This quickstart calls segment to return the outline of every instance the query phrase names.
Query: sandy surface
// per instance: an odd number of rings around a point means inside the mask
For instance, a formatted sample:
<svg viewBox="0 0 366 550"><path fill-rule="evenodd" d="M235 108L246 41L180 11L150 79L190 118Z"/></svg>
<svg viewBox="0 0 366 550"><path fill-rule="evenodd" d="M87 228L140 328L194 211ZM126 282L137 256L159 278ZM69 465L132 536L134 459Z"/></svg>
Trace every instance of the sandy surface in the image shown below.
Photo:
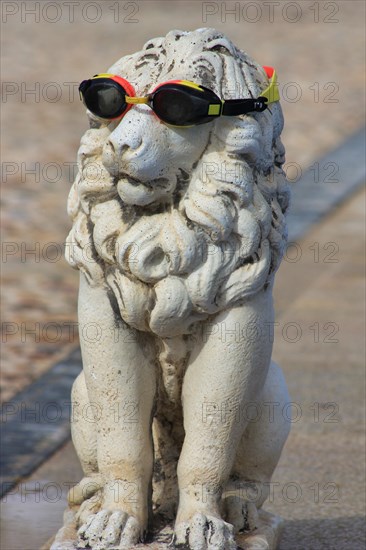
<svg viewBox="0 0 366 550"><path fill-rule="evenodd" d="M225 32L235 43L262 63L276 67L279 77L286 123L284 135L288 162L302 170L357 130L363 120L364 56L364 2L358 1L280 3L242 2L112 2L105 0L101 2L75 2L73 15L70 7L60 1L57 12L50 2L40 2L40 13L30 14L35 2L3 2L2 35L2 144L1 153L3 165L2 194L3 254L2 258L4 342L2 364L2 398L6 400L38 376L76 344L73 327L76 317L77 273L71 270L62 258L62 245L70 226L65 210L68 191L72 181L70 166L75 160L79 139L86 127L86 118L74 88L83 79L106 69L119 57L137 50L151 37L162 35L174 28L189 30L204 26L215 27ZM239 11L231 15L228 10L237 4ZM209 15L207 9L218 12Z"/></svg>

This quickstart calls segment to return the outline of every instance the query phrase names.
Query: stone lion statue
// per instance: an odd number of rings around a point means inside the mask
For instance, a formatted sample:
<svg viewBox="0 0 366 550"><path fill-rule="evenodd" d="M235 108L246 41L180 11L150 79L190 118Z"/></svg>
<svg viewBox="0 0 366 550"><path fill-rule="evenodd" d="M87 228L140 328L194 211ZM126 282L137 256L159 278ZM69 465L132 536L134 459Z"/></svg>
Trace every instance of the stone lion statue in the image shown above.
<svg viewBox="0 0 366 550"><path fill-rule="evenodd" d="M258 525L258 511L268 496L269 484L290 428L286 417L270 418L264 403L284 404L290 401L280 368L271 361L273 311L272 284L286 244L285 214L290 195L283 171L284 149L280 139L284 118L278 101L262 112L215 118L212 122L180 128L163 123L146 104L133 105L121 118L106 121L89 112L90 128L83 136L78 154L78 174L70 192L68 208L73 224L67 243L67 260L80 271L79 316L83 371L74 383L72 437L85 477L70 492L64 527L59 531L52 548L130 549L144 540L154 524L173 522L175 548L235 550L237 532L254 532ZM264 69L215 29L199 29L193 32L173 31L147 42L141 51L118 60L107 72L132 82L140 97L148 94L158 83L181 79L203 85L222 98L257 98L269 83Z"/></svg>

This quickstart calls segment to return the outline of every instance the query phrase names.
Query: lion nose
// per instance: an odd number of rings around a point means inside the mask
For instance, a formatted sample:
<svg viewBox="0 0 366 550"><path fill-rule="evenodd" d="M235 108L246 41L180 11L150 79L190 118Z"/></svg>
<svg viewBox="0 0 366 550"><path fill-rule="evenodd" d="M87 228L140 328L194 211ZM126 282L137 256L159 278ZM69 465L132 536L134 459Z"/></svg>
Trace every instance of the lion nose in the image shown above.
<svg viewBox="0 0 366 550"><path fill-rule="evenodd" d="M141 146L142 142L142 137L134 133L130 133L125 136L122 136L113 132L110 137L106 144L106 148L108 148L113 155L121 156L131 151L135 151Z"/></svg>
<svg viewBox="0 0 366 550"><path fill-rule="evenodd" d="M139 106L139 111L138 113L136 107L127 113L110 135L103 149L103 163L109 172L113 175L117 175L122 171L128 172L129 165L135 165L139 160L144 158L146 148L151 138L151 125L149 112L142 112L143 106Z"/></svg>
<svg viewBox="0 0 366 550"><path fill-rule="evenodd" d="M117 175L124 169L126 169L126 165L133 160L134 153L140 149L142 145L142 137L134 133L122 134L121 132L117 133L113 132L104 146L103 151L103 164L112 175Z"/></svg>

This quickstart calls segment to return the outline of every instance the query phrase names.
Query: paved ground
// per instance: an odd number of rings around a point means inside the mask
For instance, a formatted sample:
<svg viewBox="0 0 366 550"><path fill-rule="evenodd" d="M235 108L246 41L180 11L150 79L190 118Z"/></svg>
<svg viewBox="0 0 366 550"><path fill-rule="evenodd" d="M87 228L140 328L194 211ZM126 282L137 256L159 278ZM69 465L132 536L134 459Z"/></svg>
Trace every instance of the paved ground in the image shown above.
<svg viewBox="0 0 366 550"><path fill-rule="evenodd" d="M76 343L72 335L76 316L77 274L70 269L61 257L62 245L70 226L65 210L67 194L71 183L69 163L74 163L79 139L86 127L84 112L72 85L87 76L106 69L116 59L141 47L150 37L164 34L173 27L188 30L204 26L216 27L227 33L232 40L263 64L276 66L278 72L286 121L284 136L290 177L294 178L324 153L332 149L358 128L363 119L364 57L363 53L365 4L361 1L314 2L308 1L275 3L247 2L163 2L159 1L117 2L104 0L91 7L89 2L59 3L59 11L49 2L8 2L2 4L2 134L3 188L2 215L4 247L2 259L4 342L1 379L2 399L6 400L44 372ZM332 166L315 166L314 178L319 167L319 182L332 175Z"/></svg>
<svg viewBox="0 0 366 550"><path fill-rule="evenodd" d="M292 400L292 430L274 477L267 509L281 515L287 520L280 550L363 550L365 546L363 519L365 511L364 462L365 407L364 388L365 327L364 250L364 215L365 193L362 189L297 243L298 261L285 261L278 272L275 296L278 315L276 320L274 357L284 369ZM81 473L72 445L68 444L7 497L2 513L3 519L1 547L5 550L36 550L60 525L67 486L79 480ZM277 415L291 412L276 410ZM297 258L294 253L289 259Z"/></svg>

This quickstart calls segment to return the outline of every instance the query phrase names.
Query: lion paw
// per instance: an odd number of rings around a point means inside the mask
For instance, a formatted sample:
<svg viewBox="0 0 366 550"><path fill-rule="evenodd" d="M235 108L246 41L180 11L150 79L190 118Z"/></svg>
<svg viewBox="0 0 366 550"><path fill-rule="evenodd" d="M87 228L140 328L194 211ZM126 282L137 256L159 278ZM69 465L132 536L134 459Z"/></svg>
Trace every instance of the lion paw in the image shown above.
<svg viewBox="0 0 366 550"><path fill-rule="evenodd" d="M232 525L219 518L209 515L205 515L201 513L196 513L189 521L185 521L178 523L175 529L175 546L177 549L206 550L236 550L237 546L235 542Z"/></svg>
<svg viewBox="0 0 366 550"><path fill-rule="evenodd" d="M247 502L240 499L235 496L231 496L225 499L225 503L226 513L225 518L234 528L234 532L250 532L255 530L258 526L259 519L257 507L254 502Z"/></svg>
<svg viewBox="0 0 366 550"><path fill-rule="evenodd" d="M140 538L141 528L137 519L122 511L114 511L102 510L96 514L91 515L85 523L78 529L78 548L86 548L94 550L105 550L109 549L128 550L136 544Z"/></svg>

